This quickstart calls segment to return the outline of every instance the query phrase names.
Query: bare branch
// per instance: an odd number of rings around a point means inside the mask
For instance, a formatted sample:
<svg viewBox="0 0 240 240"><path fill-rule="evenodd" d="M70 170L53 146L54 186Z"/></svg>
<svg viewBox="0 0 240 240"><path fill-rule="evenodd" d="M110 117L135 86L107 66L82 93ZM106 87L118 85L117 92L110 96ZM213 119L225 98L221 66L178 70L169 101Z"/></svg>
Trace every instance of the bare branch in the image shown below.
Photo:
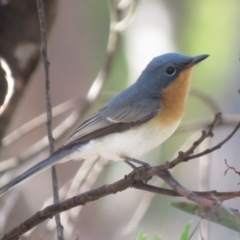
<svg viewBox="0 0 240 240"><path fill-rule="evenodd" d="M198 140L194 142L190 148L185 152L179 152L179 153L178 157L170 162L170 168L172 168L181 162L186 161L188 160L186 160L189 156L189 155L193 154L194 150L207 138L209 137L213 137L213 132L212 134L213 129L216 125L221 119L221 114L219 113L217 114L216 114L214 119L212 123L212 125L211 123L207 132L204 130L203 129L202 134Z"/></svg>
<svg viewBox="0 0 240 240"><path fill-rule="evenodd" d="M240 191L228 192L207 191L206 191L194 191L192 192L202 197L210 200L215 201L217 200L222 202L223 201L235 198L240 196ZM144 182L136 182L133 187L136 189L138 189L154 193L164 195L173 197L177 197L182 196L177 192L173 190L169 189L162 188L158 187L143 183Z"/></svg>
<svg viewBox="0 0 240 240"><path fill-rule="evenodd" d="M136 179L142 181L149 171L149 168L155 168L153 167L142 167L135 170L131 173L120 180L114 183L97 188L86 192L64 201L60 203L51 205L38 212L28 219L13 229L2 237L2 240L16 239L17 238L37 225L45 220L54 216L56 214L68 210L77 206L86 204L88 202L94 201L111 194L115 194L133 186L133 187L137 186ZM223 193L218 193L223 196L227 199L231 196L240 196L240 192L236 192L232 193ZM203 193L203 196L209 196L217 194L214 190L213 192ZM165 189L166 193L169 191ZM214 201L211 201L213 204L214 206ZM207 207L209 204L207 201ZM142 175L143 177L139 177ZM164 176L161 177L165 178Z"/></svg>
<svg viewBox="0 0 240 240"><path fill-rule="evenodd" d="M51 99L50 88L49 67L49 62L47 54L47 36L46 23L43 4L42 0L36 0L39 18L42 44L42 53L44 62L45 72L45 81L46 99L47 121L47 130L49 143L50 151L51 155L54 151L54 141L52 133L52 114ZM51 166L52 180L52 185L53 189L54 203L59 203L58 184L57 175L55 166ZM63 234L63 228L61 224L60 215L56 213L55 218L55 219L57 227L57 232L58 238L59 240L63 240L64 239Z"/></svg>
<svg viewBox="0 0 240 240"><path fill-rule="evenodd" d="M205 150L205 151L202 152L198 154L192 155L187 157L184 161L188 161L188 160L197 158L204 155L208 154L216 150L221 148L225 143L233 137L235 133L239 130L240 126L240 122L239 122L230 134L222 141L213 147Z"/></svg>
<svg viewBox="0 0 240 240"><path fill-rule="evenodd" d="M8 233L4 235L2 239L6 240L9 239L16 239L23 234L40 223L47 219L52 217L56 214L70 209L79 205L83 205L89 202L94 201L107 195L119 192L124 190L128 188L133 184L133 180L129 177L128 177L109 185L105 185L96 189L89 191L74 197L66 200L60 203L51 205L38 212L18 226L13 229Z"/></svg>
<svg viewBox="0 0 240 240"><path fill-rule="evenodd" d="M208 207L212 207L216 204L215 202L201 197L191 191L190 191L185 188L178 182L173 178L169 171L162 171L164 172L159 172L158 176L161 178L178 193L182 196L183 196L192 201L198 204L200 204Z"/></svg>

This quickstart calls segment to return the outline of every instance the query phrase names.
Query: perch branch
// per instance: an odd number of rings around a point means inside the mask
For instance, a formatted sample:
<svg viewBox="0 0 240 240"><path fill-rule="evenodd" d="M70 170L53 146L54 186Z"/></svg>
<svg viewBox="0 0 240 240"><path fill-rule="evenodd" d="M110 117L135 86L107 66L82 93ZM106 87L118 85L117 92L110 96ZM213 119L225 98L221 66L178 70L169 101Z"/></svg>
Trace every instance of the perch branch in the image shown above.
<svg viewBox="0 0 240 240"><path fill-rule="evenodd" d="M56 214L68 210L77 206L86 204L86 203L94 201L99 199L105 196L126 190L126 189L131 187L135 187L136 179L140 181L144 180L150 167L141 167L131 173L120 180L111 184L100 187L73 197L66 200L60 203L54 204L49 206L38 212L3 236L1 240L9 240L16 239L20 236L48 218L52 218ZM233 197L240 196L240 192L228 193L219 193L215 192L207 192L209 193L204 192L202 196L211 196L218 195L227 199L231 196ZM139 172L144 173L139 176ZM176 194L175 197L178 193L170 192ZM139 177L142 175L144 177Z"/></svg>

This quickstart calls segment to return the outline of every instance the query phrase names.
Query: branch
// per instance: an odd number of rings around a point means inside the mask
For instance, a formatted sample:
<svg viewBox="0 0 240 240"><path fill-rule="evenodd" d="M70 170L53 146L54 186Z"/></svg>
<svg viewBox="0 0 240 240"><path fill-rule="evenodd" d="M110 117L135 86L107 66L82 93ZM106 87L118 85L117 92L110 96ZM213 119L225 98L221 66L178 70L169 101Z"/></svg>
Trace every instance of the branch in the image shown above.
<svg viewBox="0 0 240 240"><path fill-rule="evenodd" d="M198 194L197 195L210 200L215 201L217 200L221 202L227 200L232 199L236 197L240 197L240 191L226 192L220 192L213 190L215 191L193 191L194 194ZM136 182L133 187L136 189L142 190L153 193L169 196L174 197L180 197L183 196L174 190L157 187L152 185L146 184L142 182Z"/></svg>
<svg viewBox="0 0 240 240"><path fill-rule="evenodd" d="M42 53L44 62L45 72L45 81L46 99L47 121L47 129L49 144L50 149L50 153L51 155L54 151L54 141L52 133L52 112L51 99L50 88L49 67L49 62L47 54L47 38L46 23L44 11L44 8L42 0L36 0L37 6L40 25L41 36L42 44ZM54 166L51 167L52 179L52 183L53 193L54 203L59 203L58 184L58 180L57 178L56 167ZM57 227L57 232L58 238L59 240L63 240L64 239L63 234L63 228L61 224L60 215L56 213L55 218L55 219Z"/></svg>
<svg viewBox="0 0 240 240"><path fill-rule="evenodd" d="M3 240L17 239L20 236L48 218L52 218L57 213L65 211L80 205L84 205L89 202L95 201L101 198L111 194L115 194L133 186L135 188L141 189L141 186L147 186L140 183L136 182L136 178L140 181L144 180L146 175L150 168L155 168L153 167L142 167L135 170L120 180L111 184L100 187L68 199L60 203L54 204L49 206L38 212L22 223L3 236L2 239ZM226 193L218 193L213 191L211 192L203 192L202 196L211 196L212 200L214 195L219 196L228 200L231 196L235 197L240 196L240 192ZM165 190L166 193L170 193L168 190ZM175 197L179 193L170 192L176 194ZM153 185L151 188L154 189ZM139 177L142 175L143 177Z"/></svg>
<svg viewBox="0 0 240 240"><path fill-rule="evenodd" d="M219 114L216 114L214 119L212 123L212 124L209 125L209 128L207 132L204 130L203 129L202 134L198 140L194 142L190 148L185 152L179 152L179 154L177 158L171 161L170 166L170 168L172 168L176 166L178 164L184 161L188 161L186 160L194 151L205 139L209 137L213 137L213 129L221 119L221 113L217 113Z"/></svg>
<svg viewBox="0 0 240 240"><path fill-rule="evenodd" d="M163 172L159 172L158 176L164 180L167 183L178 193L188 199L198 204L204 205L204 206L208 207L212 207L217 204L216 203L215 201L209 200L201 197L191 191L188 190L178 183L172 176L169 171L165 171Z"/></svg>
<svg viewBox="0 0 240 240"><path fill-rule="evenodd" d="M239 122L230 134L222 141L213 147L205 150L206 151L200 152L202 153L196 154L188 157L183 161L188 161L188 160L197 158L210 153L216 150L221 148L226 142L230 140L239 129L240 127L240 122Z"/></svg>
<svg viewBox="0 0 240 240"><path fill-rule="evenodd" d="M114 194L120 191L122 191L132 186L134 182L131 178L127 177L114 183L109 185L105 185L96 189L89 191L74 197L66 200L60 203L51 205L38 212L18 226L13 229L8 233L3 236L2 240L16 239L20 236L48 218L52 218L57 213L65 211L77 206L86 204L88 202L94 201L99 199L110 194Z"/></svg>

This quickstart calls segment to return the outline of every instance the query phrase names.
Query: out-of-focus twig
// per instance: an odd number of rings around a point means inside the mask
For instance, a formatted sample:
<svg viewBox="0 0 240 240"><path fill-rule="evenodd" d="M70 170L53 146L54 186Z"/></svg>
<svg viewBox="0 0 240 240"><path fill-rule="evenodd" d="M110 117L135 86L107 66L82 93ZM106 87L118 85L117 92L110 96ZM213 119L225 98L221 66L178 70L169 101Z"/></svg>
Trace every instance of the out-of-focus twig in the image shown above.
<svg viewBox="0 0 240 240"><path fill-rule="evenodd" d="M95 101L99 95L101 90L104 83L107 79L112 63L118 45L118 41L119 33L113 29L114 30L110 30L110 33L108 42L106 58L102 68L99 72L96 78L92 84L86 97L82 102L82 104L74 111L60 124L53 130L53 135L55 139L59 139L75 125L80 120ZM46 149L48 145L48 141L46 137L45 137L40 140L34 144L28 149L21 154L16 158L8 159L13 165L17 162L21 162L37 156L40 153ZM112 24L118 21L118 16L117 11L114 6L112 2L109 0L109 3L111 15L111 19Z"/></svg>
<svg viewBox="0 0 240 240"><path fill-rule="evenodd" d="M34 118L28 122L21 126L17 129L5 137L4 137L2 141L2 145L5 147L11 144L19 139L26 134L34 130L46 122L46 113L44 113ZM53 118L73 108L83 100L73 99L60 104L52 109L52 116Z"/></svg>
<svg viewBox="0 0 240 240"><path fill-rule="evenodd" d="M143 218L149 207L153 199L156 194L157 193L153 194L149 191L146 190L143 195L140 199L136 208L130 219L126 224L121 231L121 233L123 236L127 236L131 233L135 231L138 227L140 222ZM135 187L135 185L134 184L134 188L138 189L142 189L141 188ZM138 183L136 184L139 186L141 183L138 185Z"/></svg>
<svg viewBox="0 0 240 240"><path fill-rule="evenodd" d="M78 173L74 178L74 183L69 187L70 191L69 192L66 196L66 198L72 197L73 196L90 190L91 189L98 178L104 167L108 161L104 159L99 160L95 161L89 166L89 165L86 160L80 170L79 169ZM66 225L67 227L65 234L66 238L70 238L72 233L73 227L71 223L71 220L78 217L82 210L83 206L79 206L75 208L65 212L62 215L62 221L65 227ZM47 225L48 226L51 221L51 219ZM87 163L87 166L85 166L85 163Z"/></svg>
<svg viewBox="0 0 240 240"><path fill-rule="evenodd" d="M203 119L203 120L187 122L180 125L176 132L179 133L187 132L192 131L198 130L204 128L205 128L210 125L211 120L205 119ZM216 127L217 128L229 126L235 125L239 122L240 116L240 115L236 114L227 114L220 117L222 118L221 120Z"/></svg>
<svg viewBox="0 0 240 240"><path fill-rule="evenodd" d="M50 88L49 67L49 63L47 49L47 36L46 23L44 9L42 0L36 0L38 12L40 27L41 36L42 44L42 54L44 63L45 75L45 83L46 99L47 121L47 129L50 152L51 155L54 151L54 141L52 133L52 116L51 97ZM58 183L56 170L55 166L51 166L52 180L52 184L53 192L54 204L59 203L58 187ZM64 239L63 232L63 228L61 224L60 215L56 213L55 217L55 221L56 221L58 240L62 240Z"/></svg>
<svg viewBox="0 0 240 240"><path fill-rule="evenodd" d="M14 80L11 69L10 68L6 61L2 58L0 58L0 63L1 67L5 72L5 78L7 82L7 93L6 93L4 101L0 108L0 115L1 115L8 105L9 102L12 96L14 89Z"/></svg>
<svg viewBox="0 0 240 240"><path fill-rule="evenodd" d="M198 98L203 102L211 109L213 113L220 112L221 112L221 111L220 107L219 107L217 102L210 96L202 91L195 89L191 89L190 92L191 95Z"/></svg>
<svg viewBox="0 0 240 240"><path fill-rule="evenodd" d="M127 14L122 20L115 23L113 27L114 27L115 31L123 31L132 21L134 17L138 6L139 0L133 0L130 2L130 6ZM125 6L123 4L119 4L121 5L118 5L118 8L122 10L127 7L127 3Z"/></svg>

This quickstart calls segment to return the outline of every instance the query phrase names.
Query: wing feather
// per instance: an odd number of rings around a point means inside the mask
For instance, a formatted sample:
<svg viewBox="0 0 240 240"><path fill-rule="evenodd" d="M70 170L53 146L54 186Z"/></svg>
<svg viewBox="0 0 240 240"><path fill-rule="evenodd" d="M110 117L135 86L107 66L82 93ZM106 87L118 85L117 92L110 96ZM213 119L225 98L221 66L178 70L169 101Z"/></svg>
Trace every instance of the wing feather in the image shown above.
<svg viewBox="0 0 240 240"><path fill-rule="evenodd" d="M100 110L80 125L66 143L63 147L71 147L76 144L81 144L100 137L105 136L112 133L121 132L139 125L143 123L148 121L154 117L160 109L160 103L159 99L153 99L145 98L136 94L130 95L123 92L116 97L105 107ZM128 97L124 97L124 94L128 96Z"/></svg>

